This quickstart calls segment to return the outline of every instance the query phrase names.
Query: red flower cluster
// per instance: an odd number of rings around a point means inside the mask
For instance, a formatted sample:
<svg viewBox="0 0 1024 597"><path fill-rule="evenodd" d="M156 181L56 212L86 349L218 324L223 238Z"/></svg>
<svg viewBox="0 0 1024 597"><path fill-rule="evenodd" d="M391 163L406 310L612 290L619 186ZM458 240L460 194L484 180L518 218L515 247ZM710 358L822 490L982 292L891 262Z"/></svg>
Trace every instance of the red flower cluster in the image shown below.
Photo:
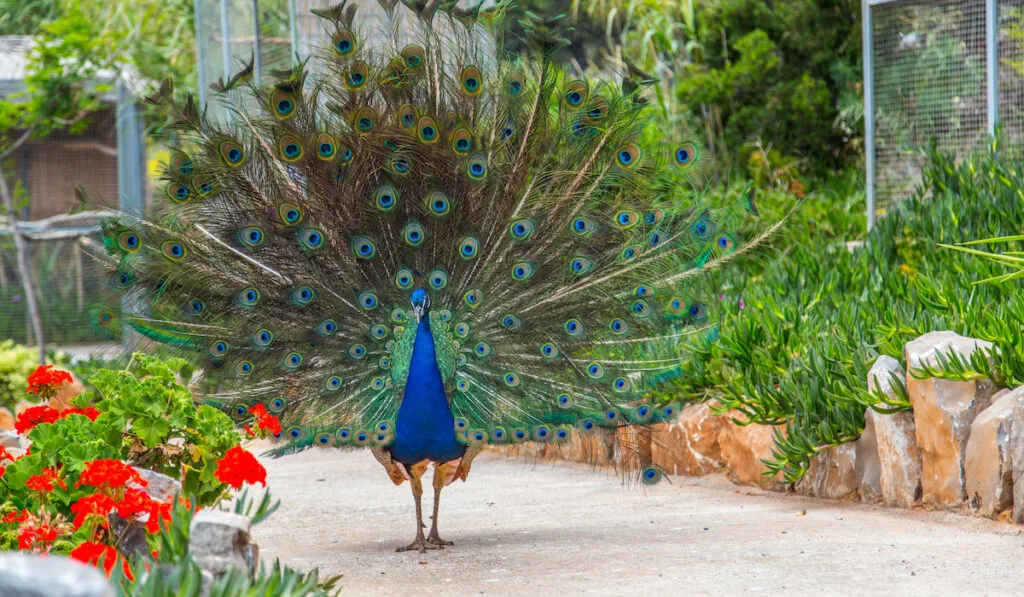
<svg viewBox="0 0 1024 597"><path fill-rule="evenodd" d="M91 516L97 516L101 520L100 525L105 528L109 526L108 516L109 512L115 508L115 502L111 497L101 494L95 494L80 499L70 506L71 512L75 514L73 525L74 529L79 529L86 521Z"/></svg>
<svg viewBox="0 0 1024 597"><path fill-rule="evenodd" d="M80 414L90 419L90 421L95 421L100 414L100 412L93 405L85 408L72 408L64 410L60 412L59 418L62 419L73 414Z"/></svg>
<svg viewBox="0 0 1024 597"><path fill-rule="evenodd" d="M2 519L0 519L4 523L8 524L15 523L20 523L24 522L28 520L29 514L27 510L24 509L19 512L18 511L10 512L4 515Z"/></svg>
<svg viewBox="0 0 1024 597"><path fill-rule="evenodd" d="M52 365L41 365L28 377L28 383L27 392L41 396L45 398L52 398L58 393L61 386L66 383L74 383L71 375L66 371L54 368Z"/></svg>
<svg viewBox="0 0 1024 597"><path fill-rule="evenodd" d="M92 421L96 420L100 413L96 408L91 406L84 408L72 408L61 411L59 411L46 405L41 405L26 409L18 415L15 426L16 431L20 434L24 435L36 425L55 422L73 414L80 414L87 417Z"/></svg>
<svg viewBox="0 0 1024 597"><path fill-rule="evenodd" d="M147 514L146 527L150 533L158 533L160 521L169 521L171 516L172 502L163 502L153 499L144 491L136 487L123 487L130 482L143 488L147 483L134 468L120 461L111 459L103 459L88 462L76 486L89 485L100 489L97 493L80 499L70 507L75 515L74 528L78 529L93 515L101 518L100 526L108 527L107 515L115 509L120 517L127 519Z"/></svg>
<svg viewBox="0 0 1024 597"><path fill-rule="evenodd" d="M131 481L140 486L146 487L147 483L134 468L118 460L110 459L99 459L87 463L76 486L87 485L99 488L108 487L121 487Z"/></svg>
<svg viewBox="0 0 1024 597"><path fill-rule="evenodd" d="M96 542L84 542L69 553L71 558L98 567L102 557L104 570L108 578L109 578L113 569L119 558L118 552L111 546ZM130 580L134 579L127 561L122 558L122 569L125 576Z"/></svg>
<svg viewBox="0 0 1024 597"><path fill-rule="evenodd" d="M249 412L255 416L258 427L273 436L277 436L281 433L282 429L279 419L268 412L264 404L258 403L250 408Z"/></svg>
<svg viewBox="0 0 1024 597"><path fill-rule="evenodd" d="M30 550L37 548L46 551L50 544L58 538L58 531L46 524L39 524L37 525L29 524L24 526L19 530L18 537L19 550Z"/></svg>
<svg viewBox="0 0 1024 597"><path fill-rule="evenodd" d="M48 467L43 469L41 473L30 477L26 480L25 485L27 489L47 493L53 491L57 485L66 489L66 484L59 477L55 468Z"/></svg>
<svg viewBox="0 0 1024 597"><path fill-rule="evenodd" d="M30 430L38 424L51 423L57 421L60 417L60 412L46 405L42 405L29 408L20 413L17 418L15 425L15 430L20 434L24 435Z"/></svg>
<svg viewBox="0 0 1024 597"><path fill-rule="evenodd" d="M224 457L218 460L215 476L218 480L236 489L240 489L243 483L255 484L260 483L266 486L266 470L256 459L252 454L239 447L235 446L228 450Z"/></svg>

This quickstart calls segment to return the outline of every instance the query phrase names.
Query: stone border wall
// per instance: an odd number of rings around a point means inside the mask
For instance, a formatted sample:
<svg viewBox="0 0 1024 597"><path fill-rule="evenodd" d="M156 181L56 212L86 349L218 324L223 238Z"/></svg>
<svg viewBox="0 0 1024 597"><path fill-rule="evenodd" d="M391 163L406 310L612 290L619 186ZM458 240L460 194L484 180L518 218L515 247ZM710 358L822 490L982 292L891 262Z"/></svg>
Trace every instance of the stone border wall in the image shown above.
<svg viewBox="0 0 1024 597"><path fill-rule="evenodd" d="M934 378L920 379L906 372L898 360L882 355L868 373L867 386L896 398L891 382L893 376L905 381L913 411L887 415L867 408L865 429L857 441L825 450L812 460L809 470L795 487L796 493L830 499L852 499L902 508L919 507L952 509L1024 524L1024 387L998 391L989 380L959 381ZM718 416L706 403L685 406L676 422L652 426L655 439L647 444L634 431L620 430L615 442L598 437L575 438L569 447L531 445L504 449L509 455L590 462L608 466L633 450L615 450L618 442L632 447L669 474L695 476L722 473L737 483L778 490L788 489L780 478L767 478L763 459L772 456L774 427L754 424L742 426L732 420L745 418L731 411ZM904 357L912 372L923 366L939 367L938 354L958 353L968 360L976 349L992 350L991 343L944 331L929 333L905 344Z"/></svg>

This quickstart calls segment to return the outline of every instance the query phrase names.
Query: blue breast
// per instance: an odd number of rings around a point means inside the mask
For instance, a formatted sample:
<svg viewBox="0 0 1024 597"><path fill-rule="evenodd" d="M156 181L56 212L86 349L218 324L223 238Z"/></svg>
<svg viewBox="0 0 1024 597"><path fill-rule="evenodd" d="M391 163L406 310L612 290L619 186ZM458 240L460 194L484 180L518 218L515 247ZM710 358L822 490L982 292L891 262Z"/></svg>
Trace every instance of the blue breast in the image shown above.
<svg viewBox="0 0 1024 597"><path fill-rule="evenodd" d="M425 460L444 462L461 457L466 447L457 441L455 436L454 421L445 392L442 377L436 361L435 348L428 317L424 314L418 326L407 383L395 426L395 439L389 450L393 458L405 464L413 464Z"/></svg>

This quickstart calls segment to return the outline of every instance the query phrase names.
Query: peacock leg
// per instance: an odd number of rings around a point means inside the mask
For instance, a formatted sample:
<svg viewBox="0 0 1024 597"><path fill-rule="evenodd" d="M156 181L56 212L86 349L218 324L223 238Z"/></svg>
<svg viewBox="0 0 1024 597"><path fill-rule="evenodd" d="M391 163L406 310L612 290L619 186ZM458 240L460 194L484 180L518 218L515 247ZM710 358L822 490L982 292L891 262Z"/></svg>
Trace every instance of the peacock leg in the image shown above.
<svg viewBox="0 0 1024 597"><path fill-rule="evenodd" d="M453 542L444 540L440 538L437 527L439 508L439 498L446 481L446 464L435 465L433 476L434 497L432 522L431 529L427 537L426 541L431 544L437 546L450 546L455 544Z"/></svg>
<svg viewBox="0 0 1024 597"><path fill-rule="evenodd" d="M408 468L410 472L412 488L415 503L416 515L416 538L408 546L396 548L396 552L400 552L416 550L422 553L429 549L444 549L441 546L432 544L427 542L424 536L423 530L425 526L422 519L421 497L423 492L422 487L421 478L426 466L415 465Z"/></svg>

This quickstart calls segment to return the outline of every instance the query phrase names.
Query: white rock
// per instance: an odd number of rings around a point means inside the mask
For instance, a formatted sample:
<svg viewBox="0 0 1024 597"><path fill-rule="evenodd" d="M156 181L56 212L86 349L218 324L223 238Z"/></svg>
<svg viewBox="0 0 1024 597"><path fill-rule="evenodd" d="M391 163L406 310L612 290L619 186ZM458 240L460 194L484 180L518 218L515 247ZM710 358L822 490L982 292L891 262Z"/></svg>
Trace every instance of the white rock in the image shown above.
<svg viewBox="0 0 1024 597"><path fill-rule="evenodd" d="M878 450L879 470L879 482L883 502L891 506L910 507L921 497L921 458L916 439L913 413L905 412L888 415L869 409L865 415L874 428ZM900 377L904 375L902 367L897 360L887 356L881 356L875 362L868 374L867 381L869 389L882 391L891 398L897 398L891 383L891 373Z"/></svg>
<svg viewBox="0 0 1024 597"><path fill-rule="evenodd" d="M7 597L113 597L115 593L113 588L102 573L94 567L65 557L33 555L16 553L0 553L0 596Z"/></svg>
<svg viewBox="0 0 1024 597"><path fill-rule="evenodd" d="M202 510L197 512L191 523L189 545L189 551L201 568L219 576L232 569L238 569L252 574L258 566L258 547L250 537L251 521L247 516L216 510Z"/></svg>
<svg viewBox="0 0 1024 597"><path fill-rule="evenodd" d="M986 409L979 414L972 423L965 453L965 487L969 505L983 515L992 517L1013 505L1013 470L1010 441L1014 433L1024 432L1024 420L1014 420L1014 414L1018 407L1024 408L1024 386L1009 392L1005 392Z"/></svg>

